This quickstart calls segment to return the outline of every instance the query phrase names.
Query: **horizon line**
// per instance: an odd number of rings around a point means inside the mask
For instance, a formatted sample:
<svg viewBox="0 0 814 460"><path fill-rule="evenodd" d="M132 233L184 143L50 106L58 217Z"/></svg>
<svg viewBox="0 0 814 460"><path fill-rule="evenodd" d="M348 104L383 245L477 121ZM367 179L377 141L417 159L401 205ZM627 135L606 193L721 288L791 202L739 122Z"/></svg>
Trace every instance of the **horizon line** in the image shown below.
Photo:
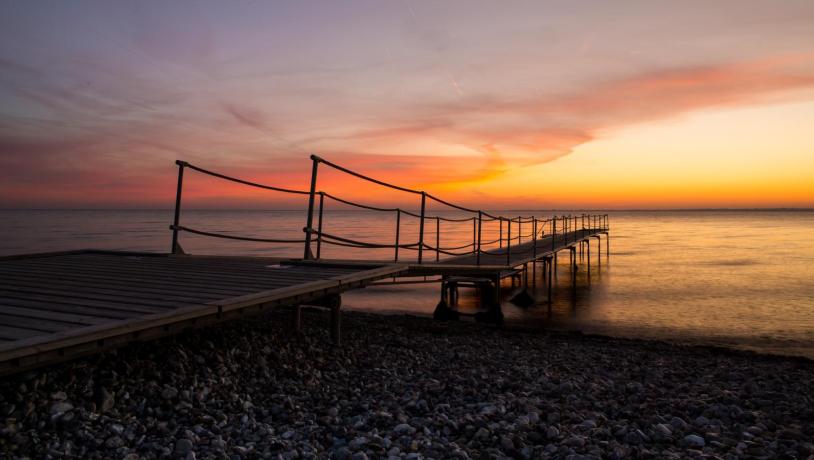
<svg viewBox="0 0 814 460"><path fill-rule="evenodd" d="M814 212L814 207L713 207L711 208L535 208L486 208L481 211L507 211L511 212L528 211L553 212L571 211L592 212L602 211L607 212L686 212L690 211L697 212L730 211L763 212L775 211L792 212ZM159 207L153 208L149 207L115 208L99 207L69 208L46 207L38 208L0 208L0 212L7 211L162 211L173 212L174 208ZM302 208L214 208L186 208L182 211L271 211L275 212L284 211L307 211ZM370 210L349 208L347 209L325 209L324 212L338 211L375 212ZM467 212L453 209L433 209L433 211ZM411 208L405 208L401 210L408 210Z"/></svg>

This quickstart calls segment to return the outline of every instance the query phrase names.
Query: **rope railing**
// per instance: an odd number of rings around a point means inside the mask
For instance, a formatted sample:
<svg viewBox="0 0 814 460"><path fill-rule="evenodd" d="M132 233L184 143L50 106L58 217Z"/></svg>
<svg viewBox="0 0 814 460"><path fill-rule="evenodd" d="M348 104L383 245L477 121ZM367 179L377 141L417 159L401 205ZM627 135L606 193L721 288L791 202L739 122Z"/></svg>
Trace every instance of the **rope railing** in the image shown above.
<svg viewBox="0 0 814 460"><path fill-rule="evenodd" d="M295 190L261 184L225 175L218 173L196 166L184 161L175 161L180 166L185 167L202 173L208 175L230 181L259 188L286 193L308 195L308 191Z"/></svg>
<svg viewBox="0 0 814 460"><path fill-rule="evenodd" d="M174 231L182 231L204 236L226 239L257 242L276 243L303 243L305 239L279 239L263 238L239 236L216 232L204 231L178 225L171 225L170 229Z"/></svg>
<svg viewBox="0 0 814 460"><path fill-rule="evenodd" d="M333 240L347 244L354 244L359 246L357 247L372 248L393 248L394 245L387 243L374 243L359 241L330 234L311 229L303 229L309 234L314 234ZM409 244L399 244L399 248L407 248L417 246L418 243L413 243ZM322 241L328 242L328 240L324 240Z"/></svg>
<svg viewBox="0 0 814 460"><path fill-rule="evenodd" d="M417 261L422 264L425 250L434 252L436 261L440 261L440 254L456 257L473 255L477 264L481 264L481 255L497 255L506 257L506 263L511 265L513 255L532 253L537 256L540 240L550 238L551 250L555 249L558 242L568 244L584 237L582 230L607 229L608 214L554 216L546 219L538 219L535 215L506 217L452 203L427 192L393 184L354 171L312 154L311 186L308 191L290 189L258 183L215 172L183 161L175 161L179 168L175 213L173 223L170 227L173 233L172 249L173 253L179 252L178 232L187 232L203 236L236 240L270 243L304 244L304 259L320 259L322 243L357 249L390 249L394 251L392 260L399 261L399 250L417 251ZM184 169L191 169L206 175L249 186L277 192L309 196L306 224L304 228L304 239L285 239L250 237L196 229L180 225L180 216ZM325 198L341 204L366 210L396 214L395 238L392 243L361 241L323 231ZM357 202L317 189L317 172L320 164L380 186L420 196L420 211L415 212L397 207L385 207ZM472 238L468 243L454 246L441 245L441 222L460 224L472 222L471 231ZM419 218L418 241L406 244L401 242L401 215ZM427 199L457 211L474 214L468 217L453 217L427 212ZM498 238L487 241L483 239L484 224L499 222ZM435 229L428 231L427 222L435 221ZM434 237L436 244L430 244L425 240L427 236ZM312 242L316 242L316 255L312 251ZM317 225L314 229L314 216L317 210ZM530 231L522 232L529 224L533 225Z"/></svg>

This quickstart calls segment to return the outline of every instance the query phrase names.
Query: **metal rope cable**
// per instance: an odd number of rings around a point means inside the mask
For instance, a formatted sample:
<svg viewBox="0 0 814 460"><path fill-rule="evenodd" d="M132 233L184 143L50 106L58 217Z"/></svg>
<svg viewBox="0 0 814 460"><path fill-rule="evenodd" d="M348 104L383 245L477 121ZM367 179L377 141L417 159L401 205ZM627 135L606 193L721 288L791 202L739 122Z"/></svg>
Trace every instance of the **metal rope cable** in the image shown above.
<svg viewBox="0 0 814 460"><path fill-rule="evenodd" d="M409 211L398 208L383 208L351 201L343 198L341 198L327 192L321 191L316 193L324 195L326 197L345 204L352 206L375 211L386 212L394 212L399 211L403 214L418 218L420 218L420 215ZM454 222L464 222L477 219L474 216L466 218L456 219L439 216L430 216L425 216L425 220L435 219L437 218L443 221Z"/></svg>
<svg viewBox="0 0 814 460"><path fill-rule="evenodd" d="M336 201L356 207L377 211L388 212L393 212L400 210L397 208L383 208L367 205L361 204L337 197L327 192L317 192L328 198L330 198Z"/></svg>
<svg viewBox="0 0 814 460"><path fill-rule="evenodd" d="M442 247L439 249L446 250L457 250L475 246L475 243L470 243L468 244L456 247Z"/></svg>
<svg viewBox="0 0 814 460"><path fill-rule="evenodd" d="M443 254L453 256L461 256L473 254L476 252L474 251L461 252L459 253L453 252L442 249L436 248L432 246L425 243L424 248L429 250L432 251L436 251Z"/></svg>
<svg viewBox="0 0 814 460"><path fill-rule="evenodd" d="M477 213L480 211L461 206L451 203L427 193L426 197L450 207L464 211L473 213Z"/></svg>
<svg viewBox="0 0 814 460"><path fill-rule="evenodd" d="M405 192L417 194L422 194L423 192L391 184L353 171L333 163L315 155L311 155L311 159L320 162L340 171L341 171L359 178L365 180L387 187Z"/></svg>
<svg viewBox="0 0 814 460"><path fill-rule="evenodd" d="M442 221L453 222L466 222L470 221L477 220L477 218L473 216L473 217L457 219L451 218L447 218L439 216L428 216L424 218L427 219L432 219L430 220L438 219Z"/></svg>
<svg viewBox="0 0 814 460"><path fill-rule="evenodd" d="M291 239L278 239L260 238L236 236L215 232L210 232L194 229L187 227L170 225L170 229L173 230L183 231L204 236L219 238L238 240L260 242L283 243L304 243L304 239L293 240Z"/></svg>
<svg viewBox="0 0 814 460"><path fill-rule="evenodd" d="M186 162L179 160L177 163L189 168L208 175L230 181L264 189L287 193L309 195L311 192L305 191L288 189L261 184L225 175L204 169Z"/></svg>
<svg viewBox="0 0 814 460"><path fill-rule="evenodd" d="M325 238L331 239L345 243L359 245L359 247L374 248L395 248L396 244L391 244L371 243L349 239L311 229L304 229L305 232L317 235L322 237L322 241L325 242ZM407 248L418 245L418 243L412 243L410 244L401 244L397 246L400 248Z"/></svg>

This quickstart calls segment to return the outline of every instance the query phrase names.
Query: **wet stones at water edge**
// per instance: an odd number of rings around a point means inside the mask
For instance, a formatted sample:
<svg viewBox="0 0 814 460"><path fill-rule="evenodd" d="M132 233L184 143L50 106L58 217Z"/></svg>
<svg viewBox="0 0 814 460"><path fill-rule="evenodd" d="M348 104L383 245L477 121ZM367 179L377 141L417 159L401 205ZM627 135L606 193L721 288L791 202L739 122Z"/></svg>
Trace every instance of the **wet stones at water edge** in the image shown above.
<svg viewBox="0 0 814 460"><path fill-rule="evenodd" d="M301 337L286 329L290 322L286 312L277 312L267 321L237 322L152 343L136 344L111 353L0 380L1 457L233 459L254 458L416 459L429 458L680 458L700 456L726 458L808 458L814 454L814 365L808 361L664 344L540 332L534 333L498 329L469 322L439 322L428 319L346 313L344 345L333 347L323 325L329 319L319 311L304 311L308 333Z"/></svg>

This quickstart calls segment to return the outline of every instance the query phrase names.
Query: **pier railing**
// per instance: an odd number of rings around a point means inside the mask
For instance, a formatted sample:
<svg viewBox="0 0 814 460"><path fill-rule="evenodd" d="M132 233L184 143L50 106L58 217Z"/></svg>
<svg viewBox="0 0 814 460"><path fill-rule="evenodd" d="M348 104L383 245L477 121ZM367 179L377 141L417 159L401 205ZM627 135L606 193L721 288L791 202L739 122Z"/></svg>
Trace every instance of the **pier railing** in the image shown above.
<svg viewBox="0 0 814 460"><path fill-rule="evenodd" d="M505 256L507 265L511 264L513 255L526 254L535 257L538 251L547 249L537 241L550 236L551 251L559 245L575 242L582 238L580 231L603 230L608 228L608 214L565 215L542 219L535 216L508 216L495 215L481 209L474 209L449 202L423 190L417 190L389 183L351 170L312 154L312 171L309 191L296 190L261 184L215 172L178 160L178 178L174 218L172 226L172 253L181 253L178 241L179 232L186 232L202 236L246 241L272 243L303 244L303 259L321 259L323 244L360 249L389 249L393 251L392 261L402 261L404 251L415 251L418 263L426 263L428 252L437 263L443 256L474 256L476 265L481 265L481 255ZM216 178L274 192L309 196L303 239L258 238L201 230L181 225L182 194L185 168ZM418 197L418 213L398 207L389 208L351 201L323 190L317 190L318 174L320 164L374 184ZM326 231L324 211L327 199L355 208L395 215L396 226L390 243L364 241ZM460 225L470 221L472 226L472 241L451 246L441 246L442 222ZM404 242L402 234L402 218L418 219L418 241ZM470 217L456 218L428 212L428 201L442 207L470 214ZM483 240L485 224L495 223L498 227L497 239Z"/></svg>

